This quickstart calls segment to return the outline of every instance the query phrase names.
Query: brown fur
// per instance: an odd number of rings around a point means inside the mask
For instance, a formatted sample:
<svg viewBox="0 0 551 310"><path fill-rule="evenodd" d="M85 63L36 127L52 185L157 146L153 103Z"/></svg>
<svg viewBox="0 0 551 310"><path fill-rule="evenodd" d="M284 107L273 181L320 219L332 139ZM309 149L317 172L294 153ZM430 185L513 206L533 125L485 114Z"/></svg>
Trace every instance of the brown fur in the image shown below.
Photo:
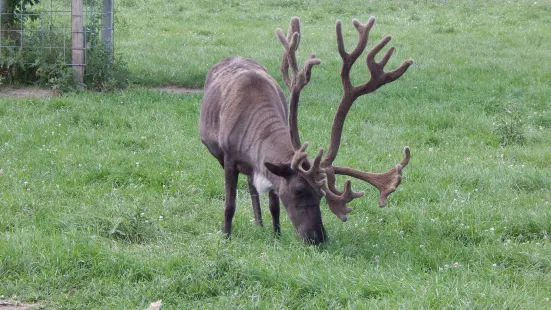
<svg viewBox="0 0 551 310"><path fill-rule="evenodd" d="M225 170L226 191L224 232L230 235L232 218L235 210L235 195L238 172L248 176L257 222L261 222L256 200L257 193L251 180L256 174L264 175L273 185L270 195L270 209L273 219L274 231L279 234L279 199L281 199L291 220L300 236L315 244L322 242L326 237L321 218L320 204L321 196L295 171L290 166L294 153L289 134L286 99L279 85L273 80L262 66L250 59L238 57L232 57L221 61L211 69L207 75L199 125L202 140L212 155L216 157Z"/></svg>

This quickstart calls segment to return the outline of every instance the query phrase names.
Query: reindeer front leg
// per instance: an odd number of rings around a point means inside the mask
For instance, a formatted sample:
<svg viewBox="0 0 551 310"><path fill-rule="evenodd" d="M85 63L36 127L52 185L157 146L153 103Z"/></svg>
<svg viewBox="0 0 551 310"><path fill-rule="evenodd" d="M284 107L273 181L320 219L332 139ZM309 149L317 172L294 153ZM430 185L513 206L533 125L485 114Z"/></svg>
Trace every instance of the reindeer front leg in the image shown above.
<svg viewBox="0 0 551 310"><path fill-rule="evenodd" d="M280 201L278 196L273 189L269 193L269 204L270 212L272 216L273 226L273 230L275 235L278 236L280 235Z"/></svg>
<svg viewBox="0 0 551 310"><path fill-rule="evenodd" d="M256 224L263 227L263 223L261 211L259 198L259 194L255 186L254 185L254 179L252 175L251 175L249 176L248 177L248 183L249 191L251 198L252 205Z"/></svg>
<svg viewBox="0 0 551 310"><path fill-rule="evenodd" d="M225 189L225 199L224 222L224 228L223 232L229 237L231 233L232 224L232 220L234 215L236 206L235 204L236 198L236 194L238 178L238 171L235 163L226 157L224 165Z"/></svg>

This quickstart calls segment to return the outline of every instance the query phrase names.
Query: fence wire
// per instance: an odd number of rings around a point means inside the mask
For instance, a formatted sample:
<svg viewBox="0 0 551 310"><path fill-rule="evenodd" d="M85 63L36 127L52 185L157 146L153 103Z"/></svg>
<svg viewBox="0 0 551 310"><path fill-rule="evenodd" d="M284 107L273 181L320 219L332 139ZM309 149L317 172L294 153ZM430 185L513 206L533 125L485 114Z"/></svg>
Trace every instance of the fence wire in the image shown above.
<svg viewBox="0 0 551 310"><path fill-rule="evenodd" d="M32 64L37 62L39 58L52 57L62 57L68 65L76 65L71 62L72 48L72 21L71 0L0 0L0 65L11 61L14 57L18 57L18 63L27 64ZM83 21L84 47L84 66L88 63L87 56L91 50L98 48L106 48L113 49L113 38L114 34L112 0L83 0ZM16 2L13 11L8 10L9 2Z"/></svg>

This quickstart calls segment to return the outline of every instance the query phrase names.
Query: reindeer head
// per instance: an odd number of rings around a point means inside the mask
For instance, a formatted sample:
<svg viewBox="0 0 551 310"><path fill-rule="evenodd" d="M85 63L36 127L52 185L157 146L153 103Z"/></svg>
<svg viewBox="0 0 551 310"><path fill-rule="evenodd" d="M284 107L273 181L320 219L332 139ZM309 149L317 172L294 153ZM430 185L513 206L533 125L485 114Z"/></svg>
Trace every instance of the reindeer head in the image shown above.
<svg viewBox="0 0 551 310"><path fill-rule="evenodd" d="M321 157L317 160L317 168L315 165L309 167L309 163L306 159L306 153L302 152L296 152L291 164L280 164L276 165L269 163L264 164L270 172L282 178L280 183L278 195L283 203L287 213L299 236L308 242L314 244L319 244L327 239L327 234L322 222L322 218L320 208L321 199L324 194L320 186L325 182L325 176L323 169L319 168L319 160Z"/></svg>
<svg viewBox="0 0 551 310"><path fill-rule="evenodd" d="M368 81L358 86L351 85L350 76L351 67L366 48L370 30L376 21L372 16L366 24L361 24L357 19L352 22L358 32L358 42L356 47L350 54L345 51L340 20L336 25L337 44L339 53L343 61L341 69L341 77L343 92L333 123L328 154L322 160L323 148L319 151L313 162L308 161L306 152L307 144L301 145L298 129L297 115L300 92L309 82L313 66L320 64L320 60L313 55L305 61L303 68L299 71L296 60L296 52L301 38L299 17L293 17L286 37L280 29L276 29L276 34L284 48L281 66L281 73L284 81L290 92L289 115L289 131L295 154L292 163L284 166L266 165L271 172L282 177L286 180L280 190L280 197L285 205L292 222L301 236L315 243L326 238L319 207L322 195L326 198L330 210L342 221L347 221L347 214L353 211L346 204L356 198L363 196L363 192L356 193L351 190L351 182L347 179L342 192L336 188L336 174L346 175L363 180L378 188L380 192L379 206L383 208L389 195L396 190L401 181L402 170L408 163L410 158L409 147L404 149L405 156L395 167L385 173L369 173L346 167L333 166L339 147L345 118L354 101L360 96L373 92L380 87L401 77L413 62L412 60L405 61L395 70L384 73L384 68L395 48L390 48L379 63L375 61L375 56L387 45L391 38L387 36L372 49L368 53L366 61L371 77ZM292 71L292 79L289 73L289 66Z"/></svg>

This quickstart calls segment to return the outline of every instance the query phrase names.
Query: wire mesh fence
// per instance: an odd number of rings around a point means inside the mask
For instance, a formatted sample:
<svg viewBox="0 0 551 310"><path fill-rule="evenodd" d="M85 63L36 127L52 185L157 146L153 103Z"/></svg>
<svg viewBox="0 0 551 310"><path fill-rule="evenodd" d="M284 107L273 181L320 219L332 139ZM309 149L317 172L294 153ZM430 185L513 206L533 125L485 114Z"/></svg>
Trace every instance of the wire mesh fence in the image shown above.
<svg viewBox="0 0 551 310"><path fill-rule="evenodd" d="M0 0L0 63L4 66L15 63L31 65L45 59L61 59L68 65L85 67L88 62L88 57L94 49L104 49L113 50L113 37L114 33L113 20L113 0ZM73 54L77 52L82 53L84 57L81 63L76 63ZM81 12L75 12L75 3L82 8ZM82 28L75 29L75 19L81 19L77 25ZM75 37L82 42L75 42Z"/></svg>

